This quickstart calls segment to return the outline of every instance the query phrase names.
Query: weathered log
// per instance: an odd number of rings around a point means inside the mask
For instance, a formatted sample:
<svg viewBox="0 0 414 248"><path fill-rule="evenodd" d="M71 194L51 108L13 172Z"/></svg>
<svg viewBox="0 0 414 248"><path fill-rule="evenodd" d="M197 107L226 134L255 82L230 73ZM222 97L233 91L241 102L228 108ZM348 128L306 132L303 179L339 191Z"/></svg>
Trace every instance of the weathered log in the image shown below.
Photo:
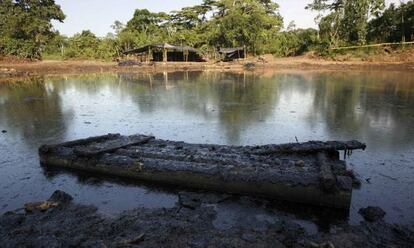
<svg viewBox="0 0 414 248"><path fill-rule="evenodd" d="M333 151L346 150L346 151L362 149L363 151L366 147L366 144L356 141L348 141L344 142L336 141L329 141L325 142L319 141L311 141L304 143L294 143L279 145L269 145L257 147L257 149L252 153L260 155L267 155L283 153L314 153L326 151Z"/></svg>
<svg viewBox="0 0 414 248"><path fill-rule="evenodd" d="M80 141L68 142L39 150L40 158L43 165L54 166L135 179L155 183L174 185L191 188L241 194L249 194L296 202L342 208L348 208L350 204L352 189L348 187L348 181L349 173L343 163L338 156L330 156L346 143L353 149L363 146L358 142L310 142L299 144L274 145L258 147L252 147L193 144L155 139L149 136L136 135L134 136L111 136L104 139L85 139ZM256 153L270 148L278 147L278 153ZM339 186L336 178L340 178Z"/></svg>
<svg viewBox="0 0 414 248"><path fill-rule="evenodd" d="M100 142L121 137L121 135L119 134L108 134L106 135L105 135L93 137L71 141L66 142L58 144L50 145L44 145L39 148L39 153L45 153L49 151L49 149L55 148L58 147L68 147L79 146L89 144L93 142Z"/></svg>
<svg viewBox="0 0 414 248"><path fill-rule="evenodd" d="M137 136L118 137L117 139L106 139L99 143L95 143L91 145L80 147L75 148L74 151L75 154L80 156L91 157L101 154L105 153L109 153L117 150L123 148L134 145L144 144L155 137L151 136L135 135Z"/></svg>
<svg viewBox="0 0 414 248"><path fill-rule="evenodd" d="M319 175L320 179L320 183L323 190L327 192L331 192L335 191L336 183L336 179L332 171L331 165L329 163L328 165L326 154L320 152L320 153L317 154L317 159L320 167L320 171Z"/></svg>

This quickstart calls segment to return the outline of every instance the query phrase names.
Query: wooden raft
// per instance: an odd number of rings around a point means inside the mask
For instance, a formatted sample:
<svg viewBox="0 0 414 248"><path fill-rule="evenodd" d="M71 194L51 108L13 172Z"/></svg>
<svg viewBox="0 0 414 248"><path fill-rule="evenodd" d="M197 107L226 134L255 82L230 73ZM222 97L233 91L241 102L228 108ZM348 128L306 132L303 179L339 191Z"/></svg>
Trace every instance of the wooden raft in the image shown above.
<svg viewBox="0 0 414 248"><path fill-rule="evenodd" d="M315 141L278 145L252 146L233 146L198 144L194 144L156 139L151 136L140 135L124 136L115 133L107 135L78 140L55 145L44 145L38 149L42 165L53 166L134 179L155 183L173 185L197 189L258 196L301 203L339 208L349 208L351 199L354 174L346 169L346 163L340 159L339 151L344 150L346 154L353 150L366 148L365 144L355 141L344 142L334 141L325 142Z"/></svg>

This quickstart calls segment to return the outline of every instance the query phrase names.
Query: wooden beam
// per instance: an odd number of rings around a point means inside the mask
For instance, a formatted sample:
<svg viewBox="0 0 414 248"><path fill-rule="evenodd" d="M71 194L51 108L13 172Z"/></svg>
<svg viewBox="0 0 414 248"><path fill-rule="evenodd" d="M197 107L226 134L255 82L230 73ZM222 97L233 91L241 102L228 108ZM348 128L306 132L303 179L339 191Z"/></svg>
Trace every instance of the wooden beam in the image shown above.
<svg viewBox="0 0 414 248"><path fill-rule="evenodd" d="M98 144L94 143L84 146L75 148L73 152L77 155L87 157L92 157L101 154L115 151L119 149L134 145L144 144L155 138L152 136L138 136L124 137L120 136L118 139L114 139L99 143Z"/></svg>
<svg viewBox="0 0 414 248"><path fill-rule="evenodd" d="M147 62L149 63L151 61L152 57L153 56L151 47L149 45L148 50L149 48L148 53Z"/></svg>
<svg viewBox="0 0 414 248"><path fill-rule="evenodd" d="M294 143L279 145L268 145L262 146L254 151L254 154L261 155L283 154L296 153L316 153L320 152L336 150L338 151L342 150L347 151L362 149L363 151L366 147L366 144L356 141L348 141L344 142L336 141L329 141L325 142L319 141L310 141L303 143Z"/></svg>
<svg viewBox="0 0 414 248"><path fill-rule="evenodd" d="M318 163L320 167L319 178L322 189L327 192L333 192L335 189L336 183L336 179L334 174L332 171L331 165L328 163L327 158L325 153L319 152L321 153L317 153L317 157Z"/></svg>
<svg viewBox="0 0 414 248"><path fill-rule="evenodd" d="M166 48L164 48L163 51L163 62L168 62L168 52Z"/></svg>

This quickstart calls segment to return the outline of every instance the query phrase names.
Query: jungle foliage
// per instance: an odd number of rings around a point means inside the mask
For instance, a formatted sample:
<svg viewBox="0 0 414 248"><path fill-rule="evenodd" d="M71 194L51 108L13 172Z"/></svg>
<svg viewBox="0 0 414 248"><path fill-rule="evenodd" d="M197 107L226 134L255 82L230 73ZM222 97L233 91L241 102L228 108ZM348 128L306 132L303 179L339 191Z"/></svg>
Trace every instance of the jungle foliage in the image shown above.
<svg viewBox="0 0 414 248"><path fill-rule="evenodd" d="M0 0L0 54L12 55L34 59L40 58L42 50L54 35L51 22L53 20L62 21L66 18L59 5L55 4L54 0Z"/></svg>
<svg viewBox="0 0 414 248"><path fill-rule="evenodd" d="M323 42L327 43L332 46L337 46L347 44L357 44L362 45L366 43L367 32L368 28L368 22L371 17L378 15L385 6L385 0L351 0L347 1L339 0L315 0L310 4L306 8L316 11L323 12L329 11L326 16L319 15L318 20L321 38Z"/></svg>
<svg viewBox="0 0 414 248"><path fill-rule="evenodd" d="M368 28L368 39L373 42L391 42L410 41L414 41L414 1L409 1L406 3L402 3L398 8L395 4L391 4L378 18L374 19L369 23Z"/></svg>
<svg viewBox="0 0 414 248"><path fill-rule="evenodd" d="M320 13L317 19L319 29L296 29L293 23L284 28L278 4L271 0L205 0L199 5L188 7L168 13L161 12L156 13L143 9L137 9L132 18L125 24L116 20L112 27L114 31L105 37L98 37L90 31L85 30L71 37L62 36L52 28L51 20L63 21L65 16L59 6L52 0L0 0L0 54L17 56L34 59L43 57L64 58L99 59L110 60L122 54L124 51L144 45L165 42L178 45L189 45L205 51L212 51L221 47L245 46L250 54L258 54L271 53L278 56L291 56L300 55L310 51L322 51L331 47L379 42L413 40L414 20L414 2L410 1L399 6L393 5L386 9L384 0L314 0L307 8Z"/></svg>
<svg viewBox="0 0 414 248"><path fill-rule="evenodd" d="M414 28L414 2L401 3L397 8L395 4L392 4L385 10L385 0L315 0L306 7L311 10L320 12L317 21L319 25L320 39L321 44L330 47L334 47L350 45L363 45L367 43L396 42L407 41L413 40ZM324 16L323 13L329 13Z"/></svg>

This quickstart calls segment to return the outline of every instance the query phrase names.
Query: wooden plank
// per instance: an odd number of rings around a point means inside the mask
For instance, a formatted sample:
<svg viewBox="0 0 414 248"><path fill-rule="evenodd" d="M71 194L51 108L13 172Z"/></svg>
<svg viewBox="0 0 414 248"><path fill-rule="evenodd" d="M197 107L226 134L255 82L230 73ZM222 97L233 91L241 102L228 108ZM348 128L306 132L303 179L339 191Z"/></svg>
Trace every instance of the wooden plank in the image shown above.
<svg viewBox="0 0 414 248"><path fill-rule="evenodd" d="M303 143L294 143L278 145L267 145L258 147L253 153L259 155L264 155L297 153L316 153L325 151L329 151L338 150L336 151L345 150L347 151L360 149L364 150L367 146L365 144L357 141L348 141L344 142L336 141L329 141L325 142L319 141L310 141Z"/></svg>
<svg viewBox="0 0 414 248"><path fill-rule="evenodd" d="M113 152L119 149L127 147L133 145L137 145L146 143L155 138L152 136L144 136L138 135L136 136L124 136L117 138L119 139L108 140L104 142L97 143L87 146L82 147L78 147L74 149L74 153L79 156L90 157L96 156L100 154Z"/></svg>
<svg viewBox="0 0 414 248"><path fill-rule="evenodd" d="M39 152L42 153L47 153L50 149L58 147L70 147L86 145L95 142L100 142L108 140L115 139L121 137L121 135L119 134L109 134L105 135L93 137L66 142L58 144L50 145L44 145L39 148Z"/></svg>
<svg viewBox="0 0 414 248"><path fill-rule="evenodd" d="M317 154L317 157L318 163L320 167L320 171L319 175L321 188L325 191L327 192L331 192L335 191L336 185L336 179L334 174L332 171L331 165L327 162L327 158L325 153L321 152Z"/></svg>

